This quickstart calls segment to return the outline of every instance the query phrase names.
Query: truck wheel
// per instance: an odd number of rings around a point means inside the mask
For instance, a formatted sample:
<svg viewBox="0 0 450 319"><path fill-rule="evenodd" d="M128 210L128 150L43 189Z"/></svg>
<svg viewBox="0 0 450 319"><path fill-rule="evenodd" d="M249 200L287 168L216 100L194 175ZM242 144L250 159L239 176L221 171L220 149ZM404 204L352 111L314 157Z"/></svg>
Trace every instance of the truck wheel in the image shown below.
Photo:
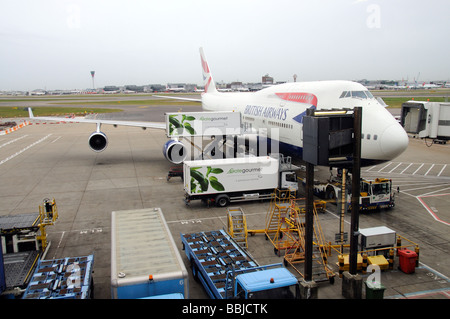
<svg viewBox="0 0 450 319"><path fill-rule="evenodd" d="M198 274L198 270L195 264L192 261L191 265L191 269L193 276L194 280L197 282L199 282Z"/></svg>
<svg viewBox="0 0 450 319"><path fill-rule="evenodd" d="M228 196L226 195L219 195L215 198L216 204L219 207L224 207L228 206L228 205L230 201Z"/></svg>

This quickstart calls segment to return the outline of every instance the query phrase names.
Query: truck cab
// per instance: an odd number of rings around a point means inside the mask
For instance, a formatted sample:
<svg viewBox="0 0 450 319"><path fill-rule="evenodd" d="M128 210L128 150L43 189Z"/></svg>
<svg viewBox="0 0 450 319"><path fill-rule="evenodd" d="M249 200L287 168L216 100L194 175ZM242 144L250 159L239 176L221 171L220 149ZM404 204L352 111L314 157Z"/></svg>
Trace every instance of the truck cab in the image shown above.
<svg viewBox="0 0 450 319"><path fill-rule="evenodd" d="M235 299L300 299L299 286L298 281L285 267L281 267L277 268L260 271L255 271L238 275L235 280Z"/></svg>
<svg viewBox="0 0 450 319"><path fill-rule="evenodd" d="M293 191L298 191L298 187L297 174L293 171L282 171L280 175L280 183L279 188L282 189Z"/></svg>
<svg viewBox="0 0 450 319"><path fill-rule="evenodd" d="M374 180L366 180L362 179L360 185L360 209L365 210L381 208L390 208L395 206L394 201L395 203L394 193L392 189L392 180L383 178L377 178Z"/></svg>

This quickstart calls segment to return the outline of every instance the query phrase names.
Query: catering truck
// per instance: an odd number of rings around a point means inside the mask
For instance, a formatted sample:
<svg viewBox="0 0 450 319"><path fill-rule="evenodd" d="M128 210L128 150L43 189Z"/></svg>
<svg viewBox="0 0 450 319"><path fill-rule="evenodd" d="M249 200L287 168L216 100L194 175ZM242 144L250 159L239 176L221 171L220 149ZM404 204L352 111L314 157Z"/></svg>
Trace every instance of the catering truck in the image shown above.
<svg viewBox="0 0 450 319"><path fill-rule="evenodd" d="M210 298L216 299L300 299L299 283L296 277L280 263L265 266L261 266L247 253L223 230L217 230L185 234L181 234L181 240L187 257L190 263L194 279L200 281Z"/></svg>
<svg viewBox="0 0 450 319"><path fill-rule="evenodd" d="M160 298L171 299L181 295L188 299L188 274L164 217L160 208L150 208L146 209L113 211L111 219L111 281L112 299L137 299Z"/></svg>
<svg viewBox="0 0 450 319"><path fill-rule="evenodd" d="M183 169L184 178L185 202L187 205L193 200L200 199L208 203L213 202L220 207L226 207L230 202L269 199L276 188L283 190L297 191L298 187L297 176L295 172L298 168L290 163L283 160L269 156L262 156L260 157L247 157L205 160L185 161Z"/></svg>

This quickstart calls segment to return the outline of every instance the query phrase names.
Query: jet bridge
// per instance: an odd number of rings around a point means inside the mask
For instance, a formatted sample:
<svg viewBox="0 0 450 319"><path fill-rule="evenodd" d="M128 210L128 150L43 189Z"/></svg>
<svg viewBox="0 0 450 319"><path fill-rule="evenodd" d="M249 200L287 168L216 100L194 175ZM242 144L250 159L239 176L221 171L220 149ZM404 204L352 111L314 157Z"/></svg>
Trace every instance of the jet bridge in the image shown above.
<svg viewBox="0 0 450 319"><path fill-rule="evenodd" d="M402 104L401 117L401 124L407 133L416 135L420 138L428 138L433 139L434 142L446 143L446 141L450 139L450 103L415 101L409 101Z"/></svg>

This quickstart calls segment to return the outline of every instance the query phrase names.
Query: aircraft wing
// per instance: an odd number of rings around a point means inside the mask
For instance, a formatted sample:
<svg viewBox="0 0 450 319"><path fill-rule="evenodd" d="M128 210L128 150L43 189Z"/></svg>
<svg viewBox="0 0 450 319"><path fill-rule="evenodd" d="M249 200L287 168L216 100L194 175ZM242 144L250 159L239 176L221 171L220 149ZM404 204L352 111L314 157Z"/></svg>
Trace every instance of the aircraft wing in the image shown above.
<svg viewBox="0 0 450 319"><path fill-rule="evenodd" d="M183 97L167 96L151 95L154 97L156 97L166 99L172 99L185 101L202 102L202 100L201 99L187 98Z"/></svg>
<svg viewBox="0 0 450 319"><path fill-rule="evenodd" d="M53 117L35 117L33 113L31 108L29 106L28 110L30 119L34 119L50 121L60 121L71 122L84 123L103 124L129 126L147 128L166 129L166 124L163 122L151 122L129 121L112 120L92 119L69 118Z"/></svg>

